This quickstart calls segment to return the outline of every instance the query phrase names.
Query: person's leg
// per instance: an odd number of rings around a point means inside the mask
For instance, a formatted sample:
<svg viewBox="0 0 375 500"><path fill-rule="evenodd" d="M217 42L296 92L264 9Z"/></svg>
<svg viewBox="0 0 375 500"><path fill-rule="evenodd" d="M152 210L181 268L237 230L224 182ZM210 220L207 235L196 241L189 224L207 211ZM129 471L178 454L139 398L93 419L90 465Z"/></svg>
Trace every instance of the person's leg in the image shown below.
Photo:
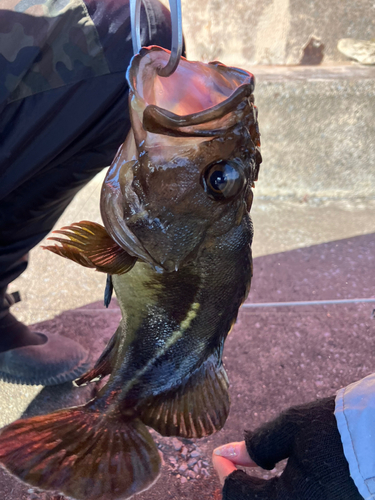
<svg viewBox="0 0 375 500"><path fill-rule="evenodd" d="M132 56L128 2L117 0L101 2L90 0L86 2L88 12L95 26L104 59L104 69L100 75L92 75L77 82L11 100L1 113L0 128L2 135L2 146L0 154L0 352L13 353L26 345L44 344L46 339L15 320L9 311L10 301L5 298L6 286L24 270L27 264L22 260L27 253L46 236L76 193L99 171L110 164L119 146L125 138L130 127L125 72ZM159 4L148 0L142 16L142 37L145 45L158 43L169 47L171 32L168 12ZM0 374L4 371L0 354Z"/></svg>

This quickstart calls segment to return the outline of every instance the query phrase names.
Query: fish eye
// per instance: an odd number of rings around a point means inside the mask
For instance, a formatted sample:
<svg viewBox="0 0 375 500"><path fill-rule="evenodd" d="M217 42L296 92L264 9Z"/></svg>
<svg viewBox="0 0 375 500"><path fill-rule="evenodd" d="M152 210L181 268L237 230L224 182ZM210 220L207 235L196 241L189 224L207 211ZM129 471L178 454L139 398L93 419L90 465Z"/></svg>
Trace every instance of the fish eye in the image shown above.
<svg viewBox="0 0 375 500"><path fill-rule="evenodd" d="M221 161L214 164L209 165L204 174L202 179L204 188L209 196L217 200L228 200L236 196L240 192L244 185L245 181L244 174L240 166L235 161Z"/></svg>

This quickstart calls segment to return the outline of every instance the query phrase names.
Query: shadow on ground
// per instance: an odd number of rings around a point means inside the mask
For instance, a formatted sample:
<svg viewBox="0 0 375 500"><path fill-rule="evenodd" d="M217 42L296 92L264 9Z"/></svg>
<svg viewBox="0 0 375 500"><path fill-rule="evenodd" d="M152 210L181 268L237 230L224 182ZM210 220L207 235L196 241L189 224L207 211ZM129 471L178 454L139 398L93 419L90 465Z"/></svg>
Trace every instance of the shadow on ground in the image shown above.
<svg viewBox="0 0 375 500"><path fill-rule="evenodd" d="M353 304L241 310L236 324L226 343L223 360L231 382L231 412L224 429L209 438L198 440L180 440L162 437L154 433L165 462L160 480L148 491L135 497L140 500L179 499L200 500L217 499L219 484L210 464L210 458L213 448L225 442L241 440L244 428L253 428L270 419L289 406L334 394L336 390L375 371L375 321L372 316L373 304ZM300 301L375 297L375 233L257 258L254 262L254 278L249 302ZM75 339L91 350L93 359L97 358L116 329L121 316L115 300L107 311L99 302L78 309L67 311L52 320L37 324L38 329L56 332ZM80 404L90 397L91 388L73 389L69 383L61 386L43 389L27 408L24 416L42 414L64 406ZM4 500L50 500L60 498L43 493L34 493L1 471L0 482ZM274 472L256 471L262 477L270 477Z"/></svg>

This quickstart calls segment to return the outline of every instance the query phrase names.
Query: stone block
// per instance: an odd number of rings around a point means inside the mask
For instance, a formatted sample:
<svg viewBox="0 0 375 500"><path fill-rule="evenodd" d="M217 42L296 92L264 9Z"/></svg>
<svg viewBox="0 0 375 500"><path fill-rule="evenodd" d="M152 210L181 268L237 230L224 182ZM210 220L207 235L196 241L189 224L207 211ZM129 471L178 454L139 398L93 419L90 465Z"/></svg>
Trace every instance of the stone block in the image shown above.
<svg viewBox="0 0 375 500"><path fill-rule="evenodd" d="M372 0L359 0L355 2L336 0L325 2L318 0L268 0L231 2L223 0L182 0L183 27L187 45L188 57L193 60L221 60L224 64L244 66L252 64L298 64L301 58L303 48L312 35L320 39L325 46L325 62L330 63L348 59L336 49L340 38L355 38L365 40L371 39L375 30L375 7ZM164 4L168 5L168 0L162 0Z"/></svg>
<svg viewBox="0 0 375 500"><path fill-rule="evenodd" d="M264 67L256 66L249 68L256 76L255 102L258 107L263 161L256 189L256 195L277 196L356 197L372 197L375 193L375 67L362 67L358 65L341 66L285 67Z"/></svg>

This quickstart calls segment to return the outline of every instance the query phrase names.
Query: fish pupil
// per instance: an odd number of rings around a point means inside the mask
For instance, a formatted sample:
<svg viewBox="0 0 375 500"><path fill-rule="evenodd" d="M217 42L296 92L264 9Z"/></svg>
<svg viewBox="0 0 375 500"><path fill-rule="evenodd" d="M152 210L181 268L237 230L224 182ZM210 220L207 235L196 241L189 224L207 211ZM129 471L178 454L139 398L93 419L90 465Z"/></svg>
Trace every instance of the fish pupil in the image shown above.
<svg viewBox="0 0 375 500"><path fill-rule="evenodd" d="M236 161L222 161L210 165L205 172L203 179L203 185L205 190L210 197L219 200L227 200L233 198L240 192L244 185L245 181L243 169L241 167Z"/></svg>
<svg viewBox="0 0 375 500"><path fill-rule="evenodd" d="M227 182L227 178L224 172L220 171L216 171L211 174L210 179L210 183L212 188L217 191L223 191Z"/></svg>

